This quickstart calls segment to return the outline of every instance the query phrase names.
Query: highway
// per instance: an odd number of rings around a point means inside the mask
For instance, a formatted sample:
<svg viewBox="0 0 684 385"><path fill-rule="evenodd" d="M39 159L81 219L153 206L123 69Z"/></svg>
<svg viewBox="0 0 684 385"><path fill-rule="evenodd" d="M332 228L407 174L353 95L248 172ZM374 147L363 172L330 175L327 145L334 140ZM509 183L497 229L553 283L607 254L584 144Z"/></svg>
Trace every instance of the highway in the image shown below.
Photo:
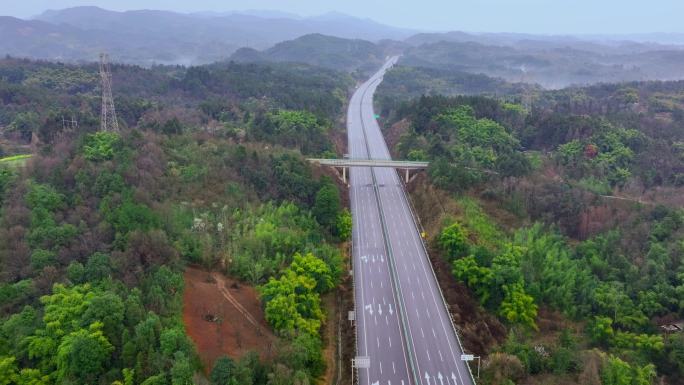
<svg viewBox="0 0 684 385"><path fill-rule="evenodd" d="M462 350L449 316L401 182L396 171L390 168L352 167L350 171L350 197L353 220L353 262L357 357L368 357L368 360L359 360L358 384L365 385L475 385L471 372L461 358ZM353 159L392 159L376 120L373 108L373 95L386 70L396 62L397 58L392 58L374 75L356 90L350 101L347 118L349 156Z"/></svg>

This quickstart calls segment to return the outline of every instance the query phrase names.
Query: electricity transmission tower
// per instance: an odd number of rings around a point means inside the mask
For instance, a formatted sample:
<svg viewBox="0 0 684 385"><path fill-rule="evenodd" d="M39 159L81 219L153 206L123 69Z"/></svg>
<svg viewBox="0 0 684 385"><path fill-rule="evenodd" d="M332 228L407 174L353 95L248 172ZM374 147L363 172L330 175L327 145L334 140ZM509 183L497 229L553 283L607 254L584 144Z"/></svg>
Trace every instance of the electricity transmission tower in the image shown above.
<svg viewBox="0 0 684 385"><path fill-rule="evenodd" d="M117 121L112 93L111 89L112 77L109 64L109 57L106 53L101 53L100 56L99 70L101 79L102 95L101 123L100 128L101 131L119 131L118 121Z"/></svg>

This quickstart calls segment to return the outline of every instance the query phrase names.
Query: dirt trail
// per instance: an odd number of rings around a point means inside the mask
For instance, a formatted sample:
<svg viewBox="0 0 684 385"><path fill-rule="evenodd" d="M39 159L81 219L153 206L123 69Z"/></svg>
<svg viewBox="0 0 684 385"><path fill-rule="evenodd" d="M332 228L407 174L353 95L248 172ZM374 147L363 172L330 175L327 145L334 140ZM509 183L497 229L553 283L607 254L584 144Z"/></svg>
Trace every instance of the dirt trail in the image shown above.
<svg viewBox="0 0 684 385"><path fill-rule="evenodd" d="M216 281L218 289L229 302L234 305L237 310L253 325L260 330L261 326L257 320L232 296L230 292L226 287L224 278L218 273L214 272L212 276Z"/></svg>
<svg viewBox="0 0 684 385"><path fill-rule="evenodd" d="M271 354L276 338L271 332L265 320L257 292L253 287L241 283L217 273L212 273L196 267L188 267L184 273L185 287L183 298L183 319L187 333L195 344L206 371L210 371L215 360L224 354L236 359L250 351L258 351L263 358Z"/></svg>

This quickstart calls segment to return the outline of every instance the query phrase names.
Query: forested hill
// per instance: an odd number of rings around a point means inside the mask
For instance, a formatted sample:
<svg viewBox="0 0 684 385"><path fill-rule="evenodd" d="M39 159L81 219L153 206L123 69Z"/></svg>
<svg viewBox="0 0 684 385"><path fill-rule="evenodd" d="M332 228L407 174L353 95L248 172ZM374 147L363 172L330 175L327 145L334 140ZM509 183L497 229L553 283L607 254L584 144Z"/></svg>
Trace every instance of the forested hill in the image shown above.
<svg viewBox="0 0 684 385"><path fill-rule="evenodd" d="M523 94L496 97L470 96L423 96L407 101L393 100L394 90L405 83L388 73L388 84L379 86L380 113L395 157L432 161L426 177L408 188L431 240L433 260L446 291L459 316L466 346L489 357L483 373L484 383L552 384L591 383L606 385L629 384L680 384L684 374L684 333L667 334L660 327L684 318L684 151L683 82L642 82L599 85L553 91L527 90ZM478 300L482 310L497 317L498 322L468 310L474 306L463 299L468 293ZM508 332L504 339L497 333L503 322Z"/></svg>
<svg viewBox="0 0 684 385"><path fill-rule="evenodd" d="M512 82L536 83L548 88L561 88L573 85L584 85L602 82L618 82L642 80L676 80L684 78L684 71L679 64L684 56L684 51L681 46L671 46L628 44L616 47L602 42L588 42L544 41L539 38L535 40L520 41L516 45L477 42L472 40L458 41L438 40L407 49L400 63L411 66L417 66L484 74L489 76L500 77Z"/></svg>
<svg viewBox="0 0 684 385"><path fill-rule="evenodd" d="M302 36L293 40L279 43L268 49L260 52L247 48L240 49L231 56L230 60L242 62L258 61L291 62L305 63L331 69L352 72L358 70L365 73L377 69L384 61L386 54L383 47L367 41L346 39L316 34Z"/></svg>
<svg viewBox="0 0 684 385"><path fill-rule="evenodd" d="M280 384L313 383L325 373L322 330L326 320L321 297L335 288L343 278L341 242L349 238L352 217L342 207L338 186L303 159L303 154L314 156L337 155L333 141L350 82L346 75L302 65L224 64L196 68L113 66L114 94L122 132L98 132L99 95L96 65L78 66L8 59L0 61L0 122L3 152L14 151L33 136L34 157L0 161L0 381L7 384L244 384L265 385L277 377ZM181 318L185 266L190 264L230 275L238 282L258 288L263 315L276 339L264 341L270 354L260 357L257 352L202 362ZM63 116L79 123L63 125Z"/></svg>
<svg viewBox="0 0 684 385"><path fill-rule="evenodd" d="M149 69L125 65L113 65L112 70L115 81L113 86L118 116L124 126L164 129L166 123L177 120L196 129L232 126L233 122L248 123L254 118L274 109L305 110L313 114L319 119L330 122L342 112L351 78L346 75L301 64L249 64L223 63L208 66L192 67L159 66ZM78 66L16 59L0 60L0 86L4 102L0 109L0 124L8 135L26 135L35 132L41 140L48 141L62 129L62 117L75 117L84 128L95 129L99 121L98 97L99 93L97 65ZM243 127L235 127L236 134L243 133ZM168 125L167 130L178 130Z"/></svg>
<svg viewBox="0 0 684 385"><path fill-rule="evenodd" d="M381 103L384 107L389 103L402 102L425 95L455 96L460 95L481 95L494 96L519 95L541 89L539 86L528 84L508 82L502 79L490 77L486 75L454 70L398 65L386 74L380 86L381 91L376 98L384 99Z"/></svg>

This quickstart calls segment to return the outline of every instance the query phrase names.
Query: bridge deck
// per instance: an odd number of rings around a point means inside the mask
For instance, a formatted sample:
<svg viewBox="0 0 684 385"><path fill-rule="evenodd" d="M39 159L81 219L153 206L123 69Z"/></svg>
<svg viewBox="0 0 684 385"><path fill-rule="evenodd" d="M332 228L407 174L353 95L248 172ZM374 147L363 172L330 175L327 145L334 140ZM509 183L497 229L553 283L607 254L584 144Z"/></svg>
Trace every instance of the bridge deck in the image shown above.
<svg viewBox="0 0 684 385"><path fill-rule="evenodd" d="M425 169L429 166L429 162L413 161L401 161L377 159L308 159L309 161L321 164L322 165L337 167L382 167L402 169Z"/></svg>

